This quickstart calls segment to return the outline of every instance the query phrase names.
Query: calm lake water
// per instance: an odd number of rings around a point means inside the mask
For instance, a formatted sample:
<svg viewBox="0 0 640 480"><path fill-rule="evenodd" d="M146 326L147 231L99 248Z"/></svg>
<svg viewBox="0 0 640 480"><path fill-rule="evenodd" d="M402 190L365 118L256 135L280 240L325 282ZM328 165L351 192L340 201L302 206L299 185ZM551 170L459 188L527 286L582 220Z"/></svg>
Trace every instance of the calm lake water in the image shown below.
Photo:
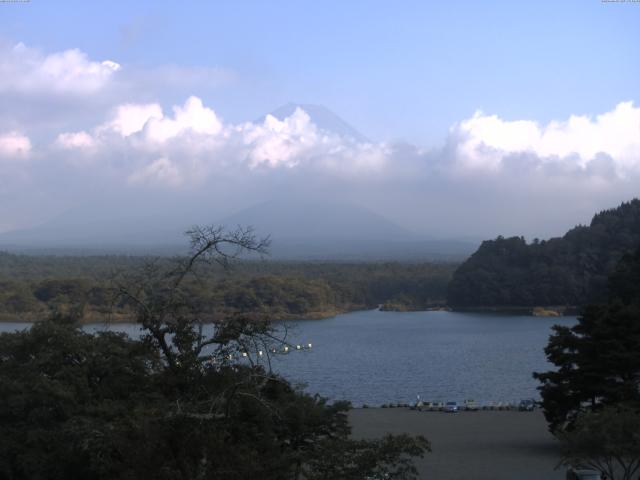
<svg viewBox="0 0 640 480"><path fill-rule="evenodd" d="M400 312L359 311L323 320L287 322L292 343L313 343L312 349L275 357L272 367L293 381L305 381L308 392L319 393L332 399L349 399L356 405L378 405L391 402L413 402L419 393L422 399L430 401L461 401L470 398L480 403L514 401L537 396L537 383L531 376L532 371L543 371L550 368L543 351L554 324L573 325L576 321L575 317L554 318L446 312ZM136 324L116 324L108 328L125 331L133 337L140 333ZM19 323L0 323L0 331L12 331L28 327ZM95 324L84 327L93 332L107 327Z"/></svg>

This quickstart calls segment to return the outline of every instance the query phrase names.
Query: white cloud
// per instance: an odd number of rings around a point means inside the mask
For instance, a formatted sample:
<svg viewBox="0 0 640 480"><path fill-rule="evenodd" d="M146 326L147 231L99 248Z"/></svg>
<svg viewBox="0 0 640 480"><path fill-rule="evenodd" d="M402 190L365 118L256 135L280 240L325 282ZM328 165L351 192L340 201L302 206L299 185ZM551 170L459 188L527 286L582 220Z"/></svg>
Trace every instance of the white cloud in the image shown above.
<svg viewBox="0 0 640 480"><path fill-rule="evenodd" d="M216 136L222 129L222 124L213 110L204 107L202 101L198 97L191 96L186 101L183 107L177 106L173 106L174 118L156 117L152 117L145 126L145 135L148 141L162 143L186 133L192 133L210 136Z"/></svg>
<svg viewBox="0 0 640 480"><path fill-rule="evenodd" d="M106 86L114 74L121 68L119 64L110 60L99 62L89 60L85 53L77 49L71 49L46 55L37 50L20 43L11 48L0 47L0 91L6 92L35 93L50 93L76 95L84 95L95 92Z"/></svg>
<svg viewBox="0 0 640 480"><path fill-rule="evenodd" d="M503 167L505 158L510 155L524 153L536 156L541 164L560 163L568 161L586 171L592 162L598 162L602 155L610 157L614 164L616 172L620 177L636 171L640 168L640 108L634 106L632 102L621 102L612 111L593 117L582 115L573 115L566 121L554 121L544 126L530 120L508 121L493 115L485 115L480 112L456 125L451 129L451 136L456 144L457 161L461 167L475 171L482 170L496 171Z"/></svg>
<svg viewBox="0 0 640 480"><path fill-rule="evenodd" d="M135 171L128 177L128 181L133 184L158 183L162 185L166 185L172 187L178 187L182 185L183 179L179 170L166 156L155 160L139 170Z"/></svg>
<svg viewBox="0 0 640 480"><path fill-rule="evenodd" d="M98 128L98 133L110 130L112 130L124 137L126 137L142 130L149 120L153 118L162 119L163 115L161 106L155 102L151 104L124 104L117 107L112 119Z"/></svg>
<svg viewBox="0 0 640 480"><path fill-rule="evenodd" d="M141 135L143 142L147 143L149 147L164 143L177 137L190 133L200 134L206 136L216 136L222 129L222 124L213 110L204 107L200 99L192 96L188 98L183 106L173 106L174 116L170 117L165 116L161 107L158 103L144 104L124 104L116 107L112 119L96 128L95 132L97 137L108 135L113 131L123 137L127 137L137 134Z"/></svg>
<svg viewBox="0 0 640 480"><path fill-rule="evenodd" d="M87 146L99 146L107 164L115 148L130 159L129 170L124 172L129 183L158 183L174 187L191 183L202 183L207 177L223 168L247 171L306 168L350 176L381 171L385 164L389 149L383 145L356 142L333 133L318 129L306 112L298 108L291 116L280 120L268 114L262 123L224 124L213 109L204 106L199 98L191 96L180 106L173 106L173 115L165 115L159 104L124 104L117 107L111 119L95 128L90 135L83 132L61 134L56 141L76 150L78 157L86 154Z"/></svg>
<svg viewBox="0 0 640 480"><path fill-rule="evenodd" d="M293 167L299 164L303 157L316 147L318 143L326 140L311 121L309 116L302 109L297 108L292 115L281 121L271 115L267 115L263 123L259 124L247 123L239 129L244 143L249 149L249 167L255 168L261 165L272 167L284 166Z"/></svg>
<svg viewBox="0 0 640 480"><path fill-rule="evenodd" d="M55 145L63 149L93 149L96 147L96 143L93 137L85 131L79 131L81 132L59 134L56 140Z"/></svg>
<svg viewBox="0 0 640 480"><path fill-rule="evenodd" d="M30 139L26 136L16 131L12 131L0 135L0 156L9 159L24 159L28 157L31 151L32 147Z"/></svg>

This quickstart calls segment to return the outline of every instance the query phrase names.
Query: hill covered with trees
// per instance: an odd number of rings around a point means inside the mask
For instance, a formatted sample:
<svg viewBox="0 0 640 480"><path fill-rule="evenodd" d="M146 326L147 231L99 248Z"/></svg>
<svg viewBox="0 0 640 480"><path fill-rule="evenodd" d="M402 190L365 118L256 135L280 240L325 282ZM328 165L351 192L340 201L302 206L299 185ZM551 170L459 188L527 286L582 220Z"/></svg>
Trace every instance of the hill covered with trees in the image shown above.
<svg viewBox="0 0 640 480"><path fill-rule="evenodd" d="M264 316L274 319L321 318L352 310L372 308L384 303L387 309L416 310L444 304L447 285L457 265L448 263L415 263L381 262L376 263L244 261L235 262L230 269L215 265L202 266L198 276L185 284L193 297L209 306L209 311L218 316L240 313ZM170 263L171 259L165 257L105 256L81 257L32 256L0 253L0 321L35 321L45 319L51 312L66 314L71 310L82 322L129 320L133 317L131 306L121 301L115 302L114 278L151 265L160 268Z"/></svg>
<svg viewBox="0 0 640 480"><path fill-rule="evenodd" d="M640 243L640 200L635 199L612 209L595 214L589 226L577 226L561 237L527 243L523 237L499 238L483 242L477 251L456 270L448 287L447 300L450 306L461 308L478 307L582 306L590 303L603 301L607 295L607 279L622 256L635 250Z"/></svg>

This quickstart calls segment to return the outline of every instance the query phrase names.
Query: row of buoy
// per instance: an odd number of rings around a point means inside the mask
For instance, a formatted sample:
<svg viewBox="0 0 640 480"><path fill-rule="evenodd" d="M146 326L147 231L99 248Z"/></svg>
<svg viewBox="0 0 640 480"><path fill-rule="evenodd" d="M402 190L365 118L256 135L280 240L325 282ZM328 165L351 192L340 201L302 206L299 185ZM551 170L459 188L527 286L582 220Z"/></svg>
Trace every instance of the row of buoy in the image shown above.
<svg viewBox="0 0 640 480"><path fill-rule="evenodd" d="M293 351L310 350L313 346L311 342L306 344L298 344L290 346L286 345L281 349L272 348L267 351L272 354L287 354ZM233 354L229 354L225 356L225 360L233 361L242 358L248 358L250 353L246 351L242 351L239 357ZM257 350L257 357L262 357L266 354L267 350ZM210 362L215 363L216 361L215 357L211 356Z"/></svg>
<svg viewBox="0 0 640 480"><path fill-rule="evenodd" d="M286 345L280 350L273 348L268 351L273 354L279 354L277 353L288 354L292 349L299 350L307 350L312 348L312 343L308 343L306 344L298 344L294 347L290 347ZM263 356L265 353L262 349L257 351L258 356ZM245 352L241 352L243 357L247 357L249 353Z"/></svg>

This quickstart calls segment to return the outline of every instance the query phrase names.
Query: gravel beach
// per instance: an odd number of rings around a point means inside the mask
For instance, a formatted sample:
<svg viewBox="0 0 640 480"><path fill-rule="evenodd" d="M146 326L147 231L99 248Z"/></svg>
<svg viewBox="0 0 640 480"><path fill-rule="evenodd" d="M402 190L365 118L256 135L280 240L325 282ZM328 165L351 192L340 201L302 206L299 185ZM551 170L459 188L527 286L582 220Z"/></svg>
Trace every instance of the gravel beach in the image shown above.
<svg viewBox="0 0 640 480"><path fill-rule="evenodd" d="M541 412L493 411L461 412L454 414L439 412L422 412L401 408L353 409L349 414L354 436L360 438L378 437L387 433L423 434L432 444L432 452L416 462L422 479L441 480L564 480L565 468L554 469L559 459L558 444L547 430L547 425Z"/></svg>

